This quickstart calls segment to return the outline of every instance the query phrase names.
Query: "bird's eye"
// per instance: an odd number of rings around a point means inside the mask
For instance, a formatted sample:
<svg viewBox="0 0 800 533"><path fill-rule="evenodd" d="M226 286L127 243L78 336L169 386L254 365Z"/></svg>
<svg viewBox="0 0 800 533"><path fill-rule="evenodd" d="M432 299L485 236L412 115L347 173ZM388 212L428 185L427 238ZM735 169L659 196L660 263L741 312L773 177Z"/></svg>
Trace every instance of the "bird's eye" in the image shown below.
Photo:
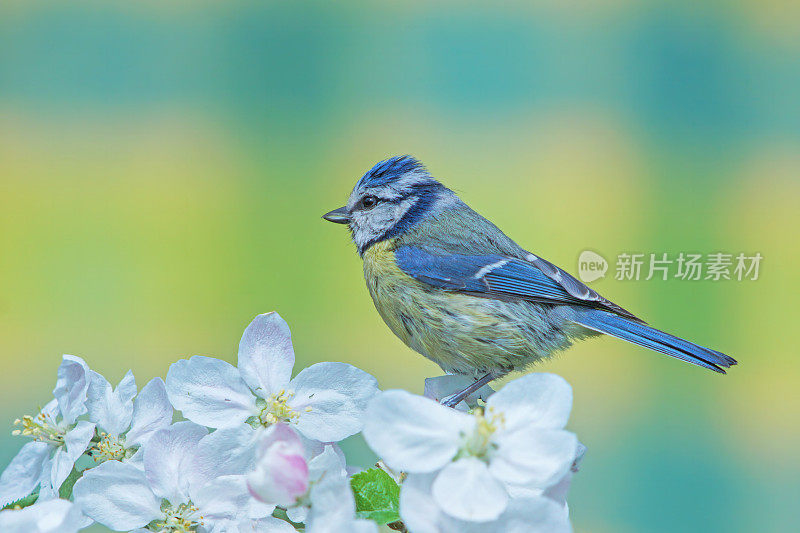
<svg viewBox="0 0 800 533"><path fill-rule="evenodd" d="M370 209L374 207L379 201L377 197L370 195L364 197L361 201L362 205L364 209Z"/></svg>

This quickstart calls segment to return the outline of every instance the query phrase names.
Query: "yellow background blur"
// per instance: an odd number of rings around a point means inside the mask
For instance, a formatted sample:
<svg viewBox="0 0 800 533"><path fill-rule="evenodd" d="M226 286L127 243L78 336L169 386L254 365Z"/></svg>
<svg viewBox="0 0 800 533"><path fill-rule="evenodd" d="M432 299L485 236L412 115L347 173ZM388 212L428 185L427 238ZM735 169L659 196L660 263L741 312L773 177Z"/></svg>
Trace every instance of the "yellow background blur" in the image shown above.
<svg viewBox="0 0 800 533"><path fill-rule="evenodd" d="M379 320L363 284L360 262L344 228L325 223L319 215L344 203L356 179L379 159L406 152L420 157L433 173L521 244L576 274L578 253L594 249L613 263L606 277L591 286L658 327L734 355L741 362L726 378L609 338L586 342L539 369L563 375L574 386L575 404L570 426L590 449L569 500L576 532L793 531L800 520L800 358L792 332L797 325L797 231L800 224L800 10L796 1L650 2L588 0L571 2L397 2L3 2L0 6L0 418L0 465L6 465L23 441L10 435L11 421L48 400L62 352L79 355L114 382L131 367L141 385L181 357L203 353L234 361L240 334L255 314L277 309L292 327L299 367L322 360L347 361L377 376L382 387L421 391L423 378L440 370L403 346ZM763 254L758 281L614 281L613 260L620 252L678 252ZM362 465L372 460L363 443L352 439L347 450Z"/></svg>

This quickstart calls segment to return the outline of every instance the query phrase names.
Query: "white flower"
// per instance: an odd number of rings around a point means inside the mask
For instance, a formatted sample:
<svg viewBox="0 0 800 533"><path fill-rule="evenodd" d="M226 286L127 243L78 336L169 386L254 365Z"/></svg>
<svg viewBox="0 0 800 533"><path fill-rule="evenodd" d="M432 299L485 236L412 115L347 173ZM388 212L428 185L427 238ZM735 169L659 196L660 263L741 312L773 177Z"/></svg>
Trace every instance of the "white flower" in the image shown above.
<svg viewBox="0 0 800 533"><path fill-rule="evenodd" d="M446 375L435 377L425 379L423 395L438 402L464 389L474 383L474 379L468 376L456 375ZM466 411L477 406L479 400L485 401L495 392L489 385L485 385L474 392L455 406L455 410Z"/></svg>
<svg viewBox="0 0 800 533"><path fill-rule="evenodd" d="M543 496L516 498L511 500L502 514L493 520L479 522L459 520L442 511L432 494L432 486L435 482L436 474L410 474L403 484L400 497L400 512L404 523L411 532L418 533L571 533L571 527L566 509L549 498Z"/></svg>
<svg viewBox="0 0 800 533"><path fill-rule="evenodd" d="M317 453L305 446L301 436L286 424L278 423L265 432L261 438L256 453L256 467L247 477L247 484L252 495L260 501L285 508L290 519L295 522L303 522L315 505L316 486L323 481L342 480L346 483L347 475L344 457L340 449L334 445L327 444Z"/></svg>
<svg viewBox="0 0 800 533"><path fill-rule="evenodd" d="M577 441L575 435L564 430L571 408L572 396L570 386L560 377L550 374L532 374L510 382L487 400L485 409L474 409L472 415L447 408L431 400L402 391L387 391L376 396L369 406L364 431L365 440L390 468L411 473L437 473L432 483L432 495L438 506L454 518L473 521L495 520L505 511L509 500L509 491L519 486L543 490L558 482L568 471L576 455Z"/></svg>
<svg viewBox="0 0 800 533"><path fill-rule="evenodd" d="M4 533L75 533L90 523L82 514L80 508L71 502L59 498L36 503L23 509L0 511L0 530Z"/></svg>
<svg viewBox="0 0 800 533"><path fill-rule="evenodd" d="M100 440L90 448L88 454L98 463L109 460L132 460L141 463L142 453L137 453L155 431L171 426L174 410L168 400L164 383L161 378L154 378L136 396L136 386L134 378L129 370L115 390L104 377L94 371L90 371L90 382L87 394L88 418L96 424Z"/></svg>
<svg viewBox="0 0 800 533"><path fill-rule="evenodd" d="M89 369L81 358L65 354L58 369L57 383L53 392L55 397L35 416L27 415L14 423L23 427L13 434L31 437L35 441L25 444L0 477L0 506L29 495L39 485L39 499L44 500L56 497L58 490L71 471L76 460L84 453L94 435L95 424L76 420L86 412L86 401L89 378Z"/></svg>
<svg viewBox="0 0 800 533"><path fill-rule="evenodd" d="M249 495L244 474L252 465L253 451L239 445L243 438L239 429L221 430L208 435L207 429L190 422L180 422L152 434L144 449L143 470L127 462L109 461L87 471L74 487L75 501L89 517L115 531L129 531L152 523L166 532L205 532L231 530L244 521L267 518L275 508L256 501Z"/></svg>
<svg viewBox="0 0 800 533"><path fill-rule="evenodd" d="M295 360L288 325L276 312L257 316L244 332L239 346L238 369L223 360L201 356L179 361L170 366L166 381L169 398L175 408L181 410L187 419L214 428L230 427L246 422L266 427L281 421L290 424L308 438L328 442L340 440L361 431L363 414L368 402L378 390L375 378L351 365L340 363L319 363L302 370L294 379L290 379Z"/></svg>

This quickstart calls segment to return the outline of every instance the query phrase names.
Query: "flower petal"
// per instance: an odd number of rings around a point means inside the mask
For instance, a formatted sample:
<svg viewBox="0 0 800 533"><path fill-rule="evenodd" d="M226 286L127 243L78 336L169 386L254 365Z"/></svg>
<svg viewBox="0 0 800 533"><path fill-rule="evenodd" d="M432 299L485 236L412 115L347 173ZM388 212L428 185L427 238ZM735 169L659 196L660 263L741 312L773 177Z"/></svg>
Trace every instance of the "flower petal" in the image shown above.
<svg viewBox="0 0 800 533"><path fill-rule="evenodd" d="M31 494L39 483L43 470L43 465L49 457L52 448L43 442L27 442L12 460L0 476L0 508L8 504Z"/></svg>
<svg viewBox="0 0 800 533"><path fill-rule="evenodd" d="M574 474L578 472L580 464L586 452L586 448L582 443L578 442L576 456L569 471L557 482L543 491L544 495L563 506L566 507L568 501L566 501Z"/></svg>
<svg viewBox="0 0 800 533"><path fill-rule="evenodd" d="M150 438L144 450L144 472L153 492L158 496L166 499L174 504L188 501L189 497L188 481L192 473L187 457L191 457L200 441L208 432L206 428L190 422L179 422L167 428L157 431Z"/></svg>
<svg viewBox="0 0 800 533"><path fill-rule="evenodd" d="M469 521L486 521L493 520L500 516L506 508L509 497L503 486L490 473L485 463L474 457L466 457L449 464L436 476L432 486L432 493L433 497L444 512L456 518Z"/></svg>
<svg viewBox="0 0 800 533"><path fill-rule="evenodd" d="M296 533L297 530L287 522L274 517L267 517L259 520L250 520L242 521L238 526L238 533Z"/></svg>
<svg viewBox="0 0 800 533"><path fill-rule="evenodd" d="M457 454L462 433L470 433L475 425L475 418L443 406L432 400L403 391L395 390L380 393L371 402L366 414L363 434L368 445L393 469L413 473L431 472L445 465Z"/></svg>
<svg viewBox="0 0 800 533"><path fill-rule="evenodd" d="M137 393L137 388L135 380L131 370L128 371L114 390L114 395L117 405L123 406L129 420L128 424L123 427L127 430L130 424L130 419L133 409L133 399Z"/></svg>
<svg viewBox="0 0 800 533"><path fill-rule="evenodd" d="M262 457L271 446L277 442L283 442L289 444L294 453L302 454L306 453L307 447L306 440L291 427L284 423L278 423L265 430L259 435L258 450L257 449L258 458ZM324 448L324 444L320 451Z"/></svg>
<svg viewBox="0 0 800 533"><path fill-rule="evenodd" d="M218 476L237 475L242 475L253 470L255 466L256 450L258 443L259 431L246 424L231 428L219 429L205 436L201 439L192 455L187 457L187 475L191 486L196 487L203 486Z"/></svg>
<svg viewBox="0 0 800 533"><path fill-rule="evenodd" d="M291 340L291 334L287 324L275 311L257 316L246 329L239 344L238 365L242 377L251 390L259 396L265 398L272 394L278 393L281 389L285 389L291 378L291 373L295 362L295 358Z"/></svg>
<svg viewBox="0 0 800 533"><path fill-rule="evenodd" d="M308 520L311 530L326 531L319 526L324 525L330 527L330 531L342 531L342 526L351 524L355 517L355 500L349 483L346 477L340 476L325 476L312 485L310 493L311 506ZM339 525L335 528L331 526Z"/></svg>
<svg viewBox="0 0 800 533"><path fill-rule="evenodd" d="M547 498L539 497L537 498L520 498L511 500L505 513L493 524L491 530L503 533L571 533L572 530L566 509ZM473 533L479 533L487 530L475 528Z"/></svg>
<svg viewBox="0 0 800 533"><path fill-rule="evenodd" d="M255 412L255 398L241 378L237 369L225 361L203 356L195 356L188 360L181 360L171 365L166 378L166 388L169 399L174 407L182 412L185 417L193 422L213 428L232 427L242 423Z"/></svg>
<svg viewBox="0 0 800 533"><path fill-rule="evenodd" d="M460 375L449 375L439 376L425 379L423 395L428 398L439 401L460 391L471 385L475 381L472 377ZM485 385L474 392L456 406L455 408L462 411L466 411L471 407L476 406L479 399L485 401L495 392L489 385Z"/></svg>
<svg viewBox="0 0 800 533"><path fill-rule="evenodd" d="M335 445L326 445L324 451L308 461L309 477L312 482L316 482L324 478L347 478L346 464L343 456Z"/></svg>
<svg viewBox="0 0 800 533"><path fill-rule="evenodd" d="M409 530L418 533L440 533L439 523L442 518L443 513L431 495L432 483L436 477L436 473L429 473L425 474L410 474L401 485L400 502L400 514L403 521Z"/></svg>
<svg viewBox="0 0 800 533"><path fill-rule="evenodd" d="M317 440L311 439L302 435L304 434L297 433L301 440L305 451L305 458L312 458L320 454L324 451L326 444Z"/></svg>
<svg viewBox="0 0 800 533"><path fill-rule="evenodd" d="M128 429L130 425L133 408L133 398L136 394L136 386L133 374L129 370L115 390L111 385L100 373L89 370L89 382L86 405L88 412L89 419L110 435L116 436Z"/></svg>
<svg viewBox="0 0 800 533"><path fill-rule="evenodd" d="M493 476L507 483L525 485L535 488L544 489L556 483L569 471L576 456L578 442L575 434L562 430L554 430L532 427L501 434L495 442L498 446L491 458L490 469Z"/></svg>
<svg viewBox="0 0 800 533"><path fill-rule="evenodd" d="M323 452L308 460L311 479L317 481L324 477L340 477L345 478L349 475L347 470L346 457L343 451L336 443L325 445Z"/></svg>
<svg viewBox="0 0 800 533"><path fill-rule="evenodd" d="M48 422L52 425L58 425L57 422L60 413L59 408L58 400L54 398L51 400L41 409L40 414L44 416Z"/></svg>
<svg viewBox="0 0 800 533"><path fill-rule="evenodd" d="M307 521L307 533L377 533L377 525L373 522L362 520L357 520L355 516L355 502L351 488L345 477L326 477L313 485L310 494L311 506Z"/></svg>
<svg viewBox="0 0 800 533"><path fill-rule="evenodd" d="M65 445L57 448L53 456L51 476L51 483L53 488L57 491L70 473L76 461L87 449L95 433L95 424L87 421L79 421L73 429L67 432L64 437Z"/></svg>
<svg viewBox="0 0 800 533"><path fill-rule="evenodd" d="M4 533L75 533L84 526L85 519L79 507L68 500L56 499L42 502L38 502L31 506L18 510L8 510L0 512L0 530Z"/></svg>
<svg viewBox="0 0 800 533"><path fill-rule="evenodd" d="M249 492L245 477L240 475L225 475L212 480L201 488L192 492L192 502L203 516L206 523L224 519L233 520L254 519L266 517L272 514L276 506L265 504L254 499Z"/></svg>
<svg viewBox="0 0 800 533"><path fill-rule="evenodd" d="M135 466L143 470L144 468L144 447L139 447L132 456L126 459L126 462Z"/></svg>
<svg viewBox="0 0 800 533"><path fill-rule="evenodd" d="M87 412L85 404L89 382L89 369L85 362L79 357L65 354L58 369L58 377L56 386L53 392L65 423L70 425L81 415Z"/></svg>
<svg viewBox="0 0 800 533"><path fill-rule="evenodd" d="M114 530L125 531L141 527L162 515L160 510L161 500L150 489L144 472L132 465L115 461L108 461L85 472L75 485L73 493L75 501L90 518Z"/></svg>
<svg viewBox="0 0 800 533"><path fill-rule="evenodd" d="M154 378L140 391L133 403L132 419L130 429L126 435L126 446L138 445L142 447L154 431L168 427L171 423L173 418L173 408L168 399L164 382L161 378Z"/></svg>
<svg viewBox="0 0 800 533"><path fill-rule="evenodd" d="M37 501L45 501L59 498L58 492L58 488L53 488L51 480L51 477L53 469L53 455L55 450L53 446L48 446L48 453L43 462L42 467L42 474L39 481L38 497Z"/></svg>
<svg viewBox="0 0 800 533"><path fill-rule="evenodd" d="M567 498L574 473L570 470L557 482L555 484L543 491L543 495L557 503L565 507L567 506Z"/></svg>
<svg viewBox="0 0 800 533"><path fill-rule="evenodd" d="M554 374L542 373L533 373L514 380L505 385L502 389L490 397L486 406L503 413L505 418L505 425L508 430L513 430L519 427L529 427L534 426L553 429L560 429L564 428L568 420L572 405L572 390L569 384L562 378Z"/></svg>
<svg viewBox="0 0 800 533"><path fill-rule="evenodd" d="M362 519L358 519L351 522L337 532L335 533L378 533L379 531L376 523L370 520Z"/></svg>
<svg viewBox="0 0 800 533"><path fill-rule="evenodd" d="M289 387L294 394L288 403L300 416L296 423L297 429L306 436L312 439L327 442L339 441L362 430L365 410L370 399L378 392L377 381L373 376L349 364L327 362L315 364L302 370L290 383Z"/></svg>
<svg viewBox="0 0 800 533"><path fill-rule="evenodd" d="M306 522L309 512L309 507L302 505L297 506L288 508L286 511L287 517L293 522L297 523L301 523Z"/></svg>
<svg viewBox="0 0 800 533"><path fill-rule="evenodd" d="M488 531L496 533L572 533L566 509L562 508L547 499L540 496L527 496L510 500L506 510L497 520L486 522L469 522L444 516L439 524L438 533L484 533Z"/></svg>

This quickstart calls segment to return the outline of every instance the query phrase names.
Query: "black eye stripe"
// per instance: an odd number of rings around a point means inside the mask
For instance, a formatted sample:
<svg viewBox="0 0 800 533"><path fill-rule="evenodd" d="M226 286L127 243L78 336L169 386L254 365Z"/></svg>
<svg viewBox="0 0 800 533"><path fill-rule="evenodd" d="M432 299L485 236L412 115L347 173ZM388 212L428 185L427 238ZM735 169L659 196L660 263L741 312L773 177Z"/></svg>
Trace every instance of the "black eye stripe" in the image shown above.
<svg viewBox="0 0 800 533"><path fill-rule="evenodd" d="M378 197L374 195L367 195L360 199L357 206L363 209L368 209L373 207L381 202L391 202L390 200L383 198Z"/></svg>
<svg viewBox="0 0 800 533"><path fill-rule="evenodd" d="M412 197L418 197L422 194L430 194L444 188L441 184L435 183L427 183L416 184L409 187L398 196L390 198L382 197L371 194L366 195L360 199L356 205L356 209L368 209L373 207L379 203L398 204ZM365 200L369 198L376 200L372 205L366 205Z"/></svg>

